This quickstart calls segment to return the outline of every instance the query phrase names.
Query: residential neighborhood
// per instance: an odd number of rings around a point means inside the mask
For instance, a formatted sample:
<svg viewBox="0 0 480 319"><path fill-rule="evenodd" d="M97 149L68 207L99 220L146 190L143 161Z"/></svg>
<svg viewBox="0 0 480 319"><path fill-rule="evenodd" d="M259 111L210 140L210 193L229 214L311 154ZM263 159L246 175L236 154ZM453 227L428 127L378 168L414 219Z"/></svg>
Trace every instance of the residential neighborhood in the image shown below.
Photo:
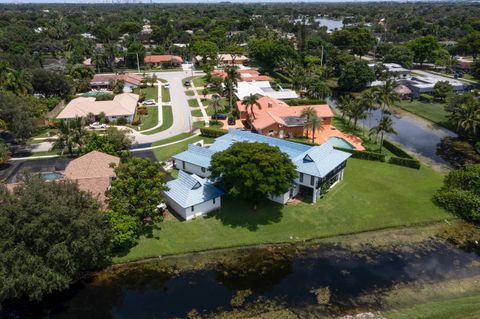
<svg viewBox="0 0 480 319"><path fill-rule="evenodd" d="M472 2L330 2L240 3L220 2L177 4L135 1L76 3L18 3L0 3L0 243L0 318L374 318L479 318L480 314L480 109L480 6Z"/></svg>

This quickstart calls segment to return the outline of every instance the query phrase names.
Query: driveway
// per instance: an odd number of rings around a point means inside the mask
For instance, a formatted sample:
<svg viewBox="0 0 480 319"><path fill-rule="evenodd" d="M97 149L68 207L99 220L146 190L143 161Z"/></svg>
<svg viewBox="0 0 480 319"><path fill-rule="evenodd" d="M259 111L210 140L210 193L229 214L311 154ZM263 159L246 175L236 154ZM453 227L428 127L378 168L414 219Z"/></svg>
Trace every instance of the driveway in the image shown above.
<svg viewBox="0 0 480 319"><path fill-rule="evenodd" d="M134 137L135 141L140 144L146 144L171 137L186 132L190 132L192 129L193 122L190 108L182 81L186 77L191 76L191 72L179 71L174 72L157 72L156 74L158 78L165 79L170 85L170 90L171 104L173 116L173 123L171 127L164 131L149 135L142 134L137 132L133 132L132 137Z"/></svg>

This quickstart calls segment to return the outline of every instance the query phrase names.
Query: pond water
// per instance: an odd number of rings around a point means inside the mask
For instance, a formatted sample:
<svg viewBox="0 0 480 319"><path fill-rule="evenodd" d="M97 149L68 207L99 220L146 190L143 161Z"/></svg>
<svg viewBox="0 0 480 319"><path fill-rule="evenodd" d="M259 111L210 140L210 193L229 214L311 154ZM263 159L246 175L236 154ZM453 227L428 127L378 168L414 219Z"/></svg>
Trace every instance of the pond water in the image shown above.
<svg viewBox="0 0 480 319"><path fill-rule="evenodd" d="M325 18L315 18L315 22L319 23L320 26L326 26L328 30L333 31L338 29L339 30L343 28L343 21L341 20L337 20Z"/></svg>
<svg viewBox="0 0 480 319"><path fill-rule="evenodd" d="M366 246L354 251L342 245L332 244L311 245L301 248L291 246L250 249L227 253L208 254L149 262L101 272L94 278L83 281L64 293L52 296L39 305L5 306L6 318L184 318L194 310L207 318L220 311L230 311L234 309L243 309L255 304L266 304L273 302L288 308L307 309L324 304L320 309L322 314L344 314L353 309L381 309L379 296L399 283L430 282L480 275L480 257L474 253L465 252L441 240L430 240L426 243L379 250ZM366 294L374 297L365 298Z"/></svg>
<svg viewBox="0 0 480 319"><path fill-rule="evenodd" d="M419 118L406 112L399 114L392 114L391 117L397 134L386 134L385 137L390 140L397 142L402 145L411 152L418 154L430 160L436 164L447 165L447 162L437 154L437 148L443 138L448 137L456 137L456 134L442 127ZM381 110L374 110L370 117L364 120L358 122L366 127L370 128L376 125L381 117ZM336 101L331 99L327 99L328 104L335 109Z"/></svg>

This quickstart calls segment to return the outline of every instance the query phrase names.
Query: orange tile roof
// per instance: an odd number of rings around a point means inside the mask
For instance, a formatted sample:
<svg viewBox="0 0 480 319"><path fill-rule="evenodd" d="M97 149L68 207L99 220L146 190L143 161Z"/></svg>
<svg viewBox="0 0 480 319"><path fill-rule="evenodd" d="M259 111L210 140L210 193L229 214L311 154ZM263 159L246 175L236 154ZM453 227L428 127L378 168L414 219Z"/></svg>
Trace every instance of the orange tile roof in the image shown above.
<svg viewBox="0 0 480 319"><path fill-rule="evenodd" d="M155 63L170 62L174 62L181 63L184 61L183 60L180 56L170 55L148 55L144 57L144 62L147 63Z"/></svg>
<svg viewBox="0 0 480 319"><path fill-rule="evenodd" d="M307 105L295 106L290 106L284 102L267 96L263 96L257 100L261 107L254 107L253 111L255 115L255 119L252 118L252 125L257 129L262 129L276 123L286 126L302 126L305 124L298 124L298 121L293 121L294 125L287 119L292 118L300 118L303 110ZM309 106L314 108L319 118L330 118L334 116L330 108L326 103L322 105L308 105ZM245 112L246 108L241 101L237 101L237 107L240 112Z"/></svg>
<svg viewBox="0 0 480 319"><path fill-rule="evenodd" d="M260 73L256 70L250 69L246 69L248 70L238 70L237 73L239 73L241 82L242 81L250 82L253 81L271 81L272 79L271 77L264 75L260 75ZM222 71L216 71L211 73L213 74L211 75L222 77L224 80L227 76L226 72Z"/></svg>
<svg viewBox="0 0 480 319"><path fill-rule="evenodd" d="M71 161L67 166L65 170L65 177L72 179L76 179L114 177L115 175L114 168L110 166L113 162L117 167L121 158L114 156L97 151L93 151Z"/></svg>
<svg viewBox="0 0 480 319"><path fill-rule="evenodd" d="M142 80L142 76L137 75L133 74L101 74L96 74L92 79L90 82L93 86L96 83L108 83L111 81L123 80L127 83L129 83L135 85L140 85Z"/></svg>

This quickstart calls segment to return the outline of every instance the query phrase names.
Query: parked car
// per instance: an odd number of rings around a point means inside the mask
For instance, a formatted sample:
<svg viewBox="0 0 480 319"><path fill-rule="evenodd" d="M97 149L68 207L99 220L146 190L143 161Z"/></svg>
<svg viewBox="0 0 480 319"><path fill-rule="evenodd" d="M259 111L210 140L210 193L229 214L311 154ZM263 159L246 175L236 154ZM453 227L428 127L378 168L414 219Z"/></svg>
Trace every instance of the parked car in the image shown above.
<svg viewBox="0 0 480 319"><path fill-rule="evenodd" d="M168 89L169 87L169 83L168 82L162 85L164 86L164 87Z"/></svg>
<svg viewBox="0 0 480 319"><path fill-rule="evenodd" d="M228 125L235 125L236 123L236 121L234 117L229 117L228 120Z"/></svg>
<svg viewBox="0 0 480 319"><path fill-rule="evenodd" d="M214 84L210 83L206 83L204 86L205 88L210 89L214 88L216 86Z"/></svg>
<svg viewBox="0 0 480 319"><path fill-rule="evenodd" d="M105 129L107 127L106 124L104 124L97 122L95 122L89 125L89 127L93 129Z"/></svg>
<svg viewBox="0 0 480 319"><path fill-rule="evenodd" d="M211 118L213 120L224 120L228 117L224 114L222 114L216 113L212 115Z"/></svg>
<svg viewBox="0 0 480 319"><path fill-rule="evenodd" d="M191 81L190 80L186 80L184 83L185 86L191 86Z"/></svg>
<svg viewBox="0 0 480 319"><path fill-rule="evenodd" d="M155 105L156 103L157 102L153 99L150 99L146 100L141 104L146 105Z"/></svg>

